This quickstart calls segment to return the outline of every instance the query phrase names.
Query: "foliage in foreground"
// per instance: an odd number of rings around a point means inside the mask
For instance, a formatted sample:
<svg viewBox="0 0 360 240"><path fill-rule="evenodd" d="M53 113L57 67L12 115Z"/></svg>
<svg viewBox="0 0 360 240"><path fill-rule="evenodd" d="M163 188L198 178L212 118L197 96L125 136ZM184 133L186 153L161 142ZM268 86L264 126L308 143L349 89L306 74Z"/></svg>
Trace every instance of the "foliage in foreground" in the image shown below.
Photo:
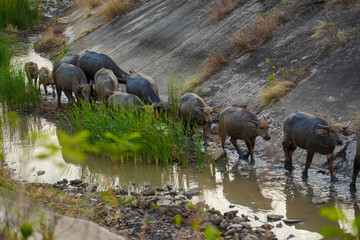
<svg viewBox="0 0 360 240"><path fill-rule="evenodd" d="M41 21L41 13L38 7L40 1L18 0L0 0L0 31L4 30L8 25L16 26L20 30L27 29L37 24Z"/></svg>
<svg viewBox="0 0 360 240"><path fill-rule="evenodd" d="M338 238L351 240L360 239L360 215L356 216L355 220L351 223L346 217L346 216L342 210L334 206L332 207L326 208L322 208L320 211L320 216L322 216L338 224L340 222L344 224L350 224L355 232L356 232L356 235L353 235L344 231L344 230L338 227L327 225L323 226L320 230L320 232L323 236L325 238Z"/></svg>

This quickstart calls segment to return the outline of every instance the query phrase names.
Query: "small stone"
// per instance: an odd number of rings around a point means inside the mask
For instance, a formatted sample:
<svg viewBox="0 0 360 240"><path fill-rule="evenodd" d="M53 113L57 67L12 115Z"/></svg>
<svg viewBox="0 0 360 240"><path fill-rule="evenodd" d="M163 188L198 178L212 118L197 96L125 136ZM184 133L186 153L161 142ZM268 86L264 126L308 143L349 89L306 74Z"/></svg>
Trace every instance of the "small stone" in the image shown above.
<svg viewBox="0 0 360 240"><path fill-rule="evenodd" d="M214 155L215 155L214 160L215 161L217 161L222 158L226 155L226 152L222 149L220 149L222 148L218 149Z"/></svg>
<svg viewBox="0 0 360 240"><path fill-rule="evenodd" d="M229 224L227 220L223 219L220 224L220 228L225 229L227 228Z"/></svg>
<svg viewBox="0 0 360 240"><path fill-rule="evenodd" d="M44 170L40 170L38 171L37 172L38 177L39 176L45 174L45 171Z"/></svg>
<svg viewBox="0 0 360 240"><path fill-rule="evenodd" d="M300 219L283 219L283 221L287 224L293 224L298 223L303 221Z"/></svg>
<svg viewBox="0 0 360 240"><path fill-rule="evenodd" d="M236 206L234 205L229 205L229 208L234 208Z"/></svg>
<svg viewBox="0 0 360 240"><path fill-rule="evenodd" d="M136 192L130 192L130 195L134 196L138 196L138 193Z"/></svg>
<svg viewBox="0 0 360 240"><path fill-rule="evenodd" d="M291 239L295 237L293 234L291 234L285 239L289 240L287 239Z"/></svg>
<svg viewBox="0 0 360 240"><path fill-rule="evenodd" d="M197 195L199 195L201 190L199 187L194 187L196 188L193 188L185 192L184 195L188 196L186 197L191 197Z"/></svg>
<svg viewBox="0 0 360 240"><path fill-rule="evenodd" d="M251 225L248 223L244 222L240 225L242 225L242 227L250 230L252 229Z"/></svg>
<svg viewBox="0 0 360 240"><path fill-rule="evenodd" d="M122 196L127 195L128 195L128 190L126 189L120 189L116 192L120 195L124 195Z"/></svg>
<svg viewBox="0 0 360 240"><path fill-rule="evenodd" d="M76 197L80 198L78 197L83 197L85 195L81 193L77 193L79 194L76 194Z"/></svg>
<svg viewBox="0 0 360 240"><path fill-rule="evenodd" d="M98 199L94 198L93 198L88 199L92 202L98 202Z"/></svg>
<svg viewBox="0 0 360 240"><path fill-rule="evenodd" d="M227 231L227 233L226 231L224 235L226 236L234 234L236 231L236 229L231 229Z"/></svg>
<svg viewBox="0 0 360 240"><path fill-rule="evenodd" d="M319 197L314 197L313 199L312 197L311 203L315 205L318 205L326 203L327 202L323 199Z"/></svg>
<svg viewBox="0 0 360 240"><path fill-rule="evenodd" d="M92 186L92 187L91 191L94 192L97 190L97 186L96 185Z"/></svg>
<svg viewBox="0 0 360 240"><path fill-rule="evenodd" d="M167 189L170 191L174 188L170 185L167 185Z"/></svg>
<svg viewBox="0 0 360 240"><path fill-rule="evenodd" d="M154 196L155 195L155 191L152 189L148 189L143 191L140 193L144 196Z"/></svg>
<svg viewBox="0 0 360 240"><path fill-rule="evenodd" d="M265 229L267 230L271 230L275 227L267 223L265 223L260 227Z"/></svg>
<svg viewBox="0 0 360 240"><path fill-rule="evenodd" d="M238 212L238 210L232 210L234 211L229 211L224 213L224 217L228 220L230 220L234 219L234 218Z"/></svg>
<svg viewBox="0 0 360 240"><path fill-rule="evenodd" d="M284 216L282 215L272 214L268 214L267 216L267 220L270 221L277 221L281 220Z"/></svg>
<svg viewBox="0 0 360 240"><path fill-rule="evenodd" d="M82 180L78 179L75 179L70 181L70 185L78 185L82 183Z"/></svg>
<svg viewBox="0 0 360 240"><path fill-rule="evenodd" d="M157 188L155 189L159 192L162 192L166 190L163 188Z"/></svg>
<svg viewBox="0 0 360 240"><path fill-rule="evenodd" d="M240 230L244 227L243 226L242 224L232 224L228 226L230 227L228 228L234 228L238 230Z"/></svg>
<svg viewBox="0 0 360 240"><path fill-rule="evenodd" d="M236 216L233 220L234 223L239 224L243 222L244 220L240 217Z"/></svg>
<svg viewBox="0 0 360 240"><path fill-rule="evenodd" d="M174 205L174 202L168 199L162 199L164 198L160 199L159 199L156 204L159 206L170 206Z"/></svg>
<svg viewBox="0 0 360 240"><path fill-rule="evenodd" d="M282 228L283 226L281 222L277 224L276 227L278 228Z"/></svg>

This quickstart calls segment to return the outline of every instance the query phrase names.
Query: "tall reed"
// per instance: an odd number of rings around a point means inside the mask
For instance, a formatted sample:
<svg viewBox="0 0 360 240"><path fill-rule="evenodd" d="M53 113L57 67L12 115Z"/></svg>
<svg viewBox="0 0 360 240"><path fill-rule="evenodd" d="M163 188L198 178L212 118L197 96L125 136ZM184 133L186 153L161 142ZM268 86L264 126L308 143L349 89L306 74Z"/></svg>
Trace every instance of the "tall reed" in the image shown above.
<svg viewBox="0 0 360 240"><path fill-rule="evenodd" d="M31 85L26 83L24 71L20 69L16 69L12 66L10 66L10 60L16 50L17 49L12 46L16 44L16 40L13 36L4 34L0 34L0 104L8 106L11 110L15 110L22 111L29 110L35 107L39 103L40 99L40 93L39 89L34 89Z"/></svg>
<svg viewBox="0 0 360 240"><path fill-rule="evenodd" d="M32 1L26 0L0 0L0 31L4 29L9 25L15 26L20 30L27 29L37 24L41 21L41 13L39 9L39 0Z"/></svg>

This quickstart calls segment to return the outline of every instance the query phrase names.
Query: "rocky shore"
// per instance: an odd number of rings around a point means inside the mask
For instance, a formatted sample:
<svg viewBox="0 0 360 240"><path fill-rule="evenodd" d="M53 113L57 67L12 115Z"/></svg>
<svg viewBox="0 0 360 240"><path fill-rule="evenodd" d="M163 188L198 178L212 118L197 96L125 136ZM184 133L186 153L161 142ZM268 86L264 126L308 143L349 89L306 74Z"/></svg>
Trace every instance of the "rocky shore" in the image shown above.
<svg viewBox="0 0 360 240"><path fill-rule="evenodd" d="M249 223L249 217L235 210L222 213L215 209L210 209L202 202L195 204L190 201L191 197L200 193L200 189L196 188L185 191L181 189L174 190L170 184L164 188L153 189L149 188L140 192L130 192L129 189L118 188L105 191L97 191L97 186L92 186L78 179L69 181L65 179L53 184L36 183L28 183L26 187L28 191L36 192L31 197L45 203L51 210L73 216L93 221L128 239L205 239L207 233L211 240L216 234L223 239L244 239L248 240L263 239L277 239L271 230L273 226L267 222L259 227L252 227ZM62 201L57 200L61 195ZM74 208L79 208L77 212Z"/></svg>

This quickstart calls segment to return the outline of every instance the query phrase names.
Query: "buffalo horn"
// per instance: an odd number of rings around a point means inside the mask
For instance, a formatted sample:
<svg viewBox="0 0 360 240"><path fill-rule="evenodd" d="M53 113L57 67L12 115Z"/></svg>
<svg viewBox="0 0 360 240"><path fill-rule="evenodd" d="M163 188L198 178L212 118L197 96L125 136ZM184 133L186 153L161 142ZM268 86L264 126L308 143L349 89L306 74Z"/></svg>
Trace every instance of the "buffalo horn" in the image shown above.
<svg viewBox="0 0 360 240"><path fill-rule="evenodd" d="M319 123L318 122L318 126L323 129L325 130L329 130L330 128L330 126L329 125L325 126L327 125L323 125Z"/></svg>
<svg viewBox="0 0 360 240"><path fill-rule="evenodd" d="M260 123L256 120L250 119L249 121L257 125Z"/></svg>

